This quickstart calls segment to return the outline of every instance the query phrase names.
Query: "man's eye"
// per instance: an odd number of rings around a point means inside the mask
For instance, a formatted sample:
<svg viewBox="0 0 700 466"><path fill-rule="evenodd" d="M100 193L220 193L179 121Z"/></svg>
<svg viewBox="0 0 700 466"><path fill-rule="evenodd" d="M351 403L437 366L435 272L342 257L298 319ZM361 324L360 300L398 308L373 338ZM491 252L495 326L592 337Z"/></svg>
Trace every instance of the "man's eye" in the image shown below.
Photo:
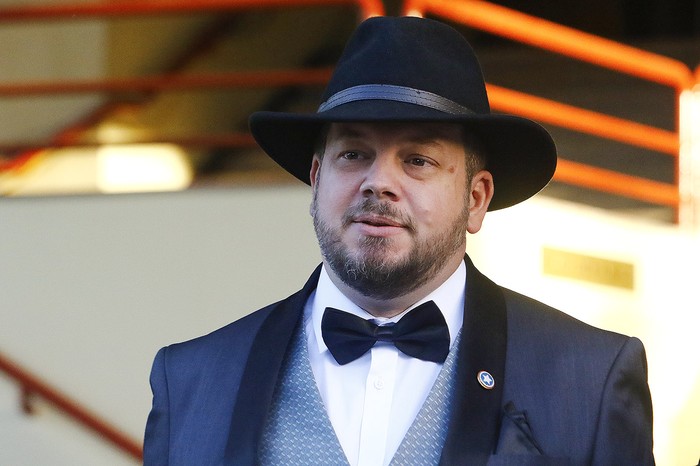
<svg viewBox="0 0 700 466"><path fill-rule="evenodd" d="M408 163L415 166L425 166L427 163L428 162L424 159L419 157L413 157L408 160Z"/></svg>
<svg viewBox="0 0 700 466"><path fill-rule="evenodd" d="M359 158L360 158L360 154L358 152L354 151L346 151L341 154L341 158L348 160L355 160Z"/></svg>

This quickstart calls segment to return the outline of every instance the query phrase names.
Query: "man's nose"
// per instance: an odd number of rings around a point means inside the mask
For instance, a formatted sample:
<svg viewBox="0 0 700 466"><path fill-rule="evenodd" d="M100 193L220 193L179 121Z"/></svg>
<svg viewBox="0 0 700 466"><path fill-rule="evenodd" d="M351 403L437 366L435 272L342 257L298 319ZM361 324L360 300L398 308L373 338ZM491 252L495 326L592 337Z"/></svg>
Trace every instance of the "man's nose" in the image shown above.
<svg viewBox="0 0 700 466"><path fill-rule="evenodd" d="M396 158L379 154L373 161L366 173L361 188L363 195L367 197L374 196L378 198L387 198L391 200L397 200L399 192L399 183L400 167L399 162Z"/></svg>

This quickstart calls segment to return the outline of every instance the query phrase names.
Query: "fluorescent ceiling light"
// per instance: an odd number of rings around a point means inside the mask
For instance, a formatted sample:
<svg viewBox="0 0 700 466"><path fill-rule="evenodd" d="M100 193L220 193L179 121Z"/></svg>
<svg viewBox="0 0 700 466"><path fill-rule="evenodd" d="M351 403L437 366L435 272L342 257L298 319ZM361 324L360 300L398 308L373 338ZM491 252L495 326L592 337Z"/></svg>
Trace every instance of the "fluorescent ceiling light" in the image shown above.
<svg viewBox="0 0 700 466"><path fill-rule="evenodd" d="M168 144L135 144L131 145L116 145L100 147L97 152L97 185L99 190L106 193L144 192L155 191L174 191L186 189L191 183L193 178L193 172L188 159L184 151L176 145Z"/></svg>

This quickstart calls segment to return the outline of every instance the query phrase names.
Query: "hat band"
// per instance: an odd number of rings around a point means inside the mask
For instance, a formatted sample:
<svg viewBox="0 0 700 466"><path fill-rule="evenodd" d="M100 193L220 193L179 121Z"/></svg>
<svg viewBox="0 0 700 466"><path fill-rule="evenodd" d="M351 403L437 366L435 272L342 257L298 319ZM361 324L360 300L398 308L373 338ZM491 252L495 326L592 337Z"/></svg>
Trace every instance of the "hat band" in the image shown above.
<svg viewBox="0 0 700 466"><path fill-rule="evenodd" d="M402 86L374 84L356 86L345 89L331 96L331 97L319 106L318 113L323 112L344 104L351 102L365 100L387 100L396 101L414 104L434 109L445 113L454 114L474 114L471 110L451 100L430 92Z"/></svg>

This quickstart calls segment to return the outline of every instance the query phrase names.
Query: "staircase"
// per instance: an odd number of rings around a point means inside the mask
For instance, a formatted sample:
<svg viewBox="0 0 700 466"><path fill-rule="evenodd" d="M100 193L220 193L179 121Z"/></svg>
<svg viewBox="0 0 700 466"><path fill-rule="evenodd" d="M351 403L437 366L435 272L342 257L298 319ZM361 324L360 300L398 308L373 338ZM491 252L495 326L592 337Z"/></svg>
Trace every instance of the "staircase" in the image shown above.
<svg viewBox="0 0 700 466"><path fill-rule="evenodd" d="M34 414L28 416L20 409L20 394L16 383L4 376L0 375L0 465L7 466L134 466L141 463L114 448L55 410L49 405L36 401Z"/></svg>

